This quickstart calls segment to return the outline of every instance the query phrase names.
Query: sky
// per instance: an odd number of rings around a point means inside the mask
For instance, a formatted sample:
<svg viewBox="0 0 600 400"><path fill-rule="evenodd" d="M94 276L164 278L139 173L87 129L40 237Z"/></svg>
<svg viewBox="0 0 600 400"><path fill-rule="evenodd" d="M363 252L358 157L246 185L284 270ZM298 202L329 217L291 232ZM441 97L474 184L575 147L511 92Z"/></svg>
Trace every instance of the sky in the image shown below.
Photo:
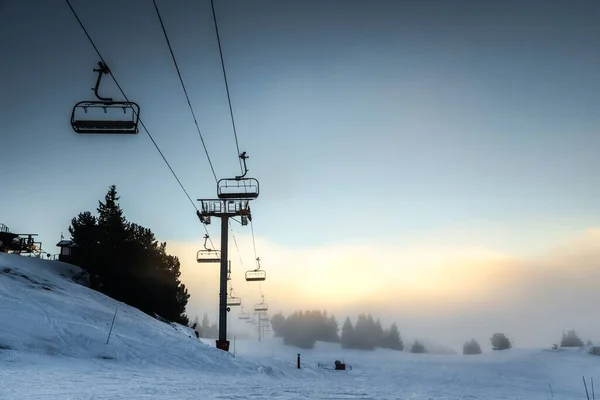
<svg viewBox="0 0 600 400"><path fill-rule="evenodd" d="M249 311L263 293L272 313L310 307L332 310L339 318L370 311L386 323L397 322L402 332L456 345L475 335L483 341L498 329L507 332L520 345L547 345L565 329L575 328L599 340L600 322L590 321L598 299L600 240L600 158L596 156L600 145L600 46L600 3L594 0L552 1L320 1L216 0L215 5L240 149L248 153L249 175L260 180L260 197L252 203L254 242L268 280L261 284L244 282L243 272L256 264L251 229L234 224L232 230L240 251L230 242L234 289ZM98 57L64 1L5 0L0 2L0 88L0 170L5 171L0 197L0 220L18 233L38 233L45 249L54 254L61 232L67 237L69 221L81 211L94 211L111 184L116 184L127 219L150 228L182 260L182 279L191 292L188 314L216 316L218 289L216 266L199 265L194 261L204 233L194 209L145 132L127 137L76 135L68 123L73 104L91 99ZM150 0L71 2L127 96L141 105L141 118L192 199L216 197L216 185L153 6ZM209 1L157 0L211 161L219 178L233 177L240 171ZM104 79L100 92L119 99L119 91L109 79ZM219 224L216 220L207 228L214 242L219 244Z"/></svg>

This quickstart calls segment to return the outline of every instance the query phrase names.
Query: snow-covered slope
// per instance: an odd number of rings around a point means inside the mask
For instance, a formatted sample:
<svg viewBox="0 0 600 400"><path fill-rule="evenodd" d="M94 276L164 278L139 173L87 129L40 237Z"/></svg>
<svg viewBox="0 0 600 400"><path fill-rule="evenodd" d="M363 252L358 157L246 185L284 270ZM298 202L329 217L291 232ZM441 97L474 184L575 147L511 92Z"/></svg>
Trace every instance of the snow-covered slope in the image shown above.
<svg viewBox="0 0 600 400"><path fill-rule="evenodd" d="M380 350L372 351L342 350L338 344L317 343L315 349L303 350L283 345L279 339L269 339L260 343L253 340L235 340L235 355L216 350L212 340L198 341L189 328L164 323L75 282L71 279L80 269L67 264L0 253L0 399L300 399L551 399L550 384L556 399L585 399L581 376L600 376L600 357L588 355L585 350L579 349L554 352L541 349L516 349L473 356L417 354ZM336 372L317 367L318 363L333 363L337 358L352 366L352 371ZM115 309L117 314L110 342L106 341ZM301 354L302 369L296 369L296 355Z"/></svg>
<svg viewBox="0 0 600 400"><path fill-rule="evenodd" d="M256 369L258 365L236 361L231 355L199 342L191 329L177 324L171 325L150 317L138 310L74 282L73 276L80 272L80 268L61 262L44 260L0 253L0 336L1 360L45 355L50 356L102 361L127 362L134 365L170 367L192 367L200 370L221 369L233 370ZM116 311L115 322L108 346L107 337Z"/></svg>

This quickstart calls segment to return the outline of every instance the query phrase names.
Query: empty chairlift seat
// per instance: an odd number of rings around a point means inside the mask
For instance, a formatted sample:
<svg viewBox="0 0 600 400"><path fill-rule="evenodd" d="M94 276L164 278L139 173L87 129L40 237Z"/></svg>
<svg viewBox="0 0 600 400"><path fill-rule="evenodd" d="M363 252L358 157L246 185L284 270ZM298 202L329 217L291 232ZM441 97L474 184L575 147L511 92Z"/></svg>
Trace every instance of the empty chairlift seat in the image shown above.
<svg viewBox="0 0 600 400"><path fill-rule="evenodd" d="M262 270L250 270L245 273L245 280L248 281L265 281L266 279L266 271Z"/></svg>
<svg viewBox="0 0 600 400"><path fill-rule="evenodd" d="M261 303L259 304L255 304L254 309L256 311L267 311L268 309L268 305L265 303Z"/></svg>
<svg viewBox="0 0 600 400"><path fill-rule="evenodd" d="M200 263L219 263L221 260L220 251L216 250L208 249L202 249L197 252L197 262Z"/></svg>
<svg viewBox="0 0 600 400"><path fill-rule="evenodd" d="M241 320L248 320L250 319L250 315L249 313L245 313L243 312L239 314L238 317Z"/></svg>
<svg viewBox="0 0 600 400"><path fill-rule="evenodd" d="M257 179L253 178L230 178L226 179L220 179L217 184L217 194L219 199L253 199L259 197L259 184Z"/></svg>
<svg viewBox="0 0 600 400"><path fill-rule="evenodd" d="M73 109L71 117L71 125L74 131L81 134L136 134L139 132L138 127L140 107L135 103L131 102L113 102L91 101L84 101L76 104Z"/></svg>
<svg viewBox="0 0 600 400"><path fill-rule="evenodd" d="M239 297L228 297L227 300L227 306L240 306L242 303L242 299Z"/></svg>

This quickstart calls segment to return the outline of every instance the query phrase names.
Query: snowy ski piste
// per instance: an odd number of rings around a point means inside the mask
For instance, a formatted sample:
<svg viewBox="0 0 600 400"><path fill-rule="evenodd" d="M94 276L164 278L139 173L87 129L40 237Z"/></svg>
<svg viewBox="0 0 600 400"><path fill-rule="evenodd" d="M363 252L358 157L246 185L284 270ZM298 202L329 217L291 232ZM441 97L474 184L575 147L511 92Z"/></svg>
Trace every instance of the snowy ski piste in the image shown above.
<svg viewBox="0 0 600 400"><path fill-rule="evenodd" d="M180 325L164 323L133 308L77 283L72 278L82 270L70 264L0 253L0 399L249 399L565 399L586 399L581 376L600 377L600 357L589 355L585 348L550 351L546 349L513 349L470 356L460 355L413 354L379 349L374 351L344 350L338 344L318 343L311 351L283 345L279 339L268 339L260 343L255 340L236 340L235 355L214 348L214 340L198 340L192 329ZM335 371L319 368L318 363L332 363L337 359L345 361L353 370ZM296 369L296 354L301 353L302 369ZM108 345L107 340L115 312L116 316Z"/></svg>

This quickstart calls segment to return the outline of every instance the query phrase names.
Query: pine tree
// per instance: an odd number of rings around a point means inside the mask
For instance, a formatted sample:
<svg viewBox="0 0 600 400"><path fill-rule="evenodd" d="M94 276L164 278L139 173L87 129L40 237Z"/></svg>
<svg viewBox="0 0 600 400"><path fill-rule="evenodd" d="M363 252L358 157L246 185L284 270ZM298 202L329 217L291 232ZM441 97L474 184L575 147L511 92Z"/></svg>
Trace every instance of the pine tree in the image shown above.
<svg viewBox="0 0 600 400"><path fill-rule="evenodd" d="M374 324L373 329L373 337L372 341L373 341L375 347L381 347L381 343L385 340L383 327L379 319L377 319Z"/></svg>
<svg viewBox="0 0 600 400"><path fill-rule="evenodd" d="M367 350L373 350L375 344L373 340L373 331L374 323L373 318L364 314L359 314L356 324L354 328L354 338L355 336L354 344L355 348Z"/></svg>
<svg viewBox="0 0 600 400"><path fill-rule="evenodd" d="M396 324L397 323L392 323L392 324L387 337L385 339L386 347L392 349L402 351L404 347L403 342L401 338L400 333Z"/></svg>
<svg viewBox="0 0 600 400"><path fill-rule="evenodd" d="M208 335L208 337L214 339L218 338L219 334L218 329L218 325L214 322L213 322L210 327Z"/></svg>
<svg viewBox="0 0 600 400"><path fill-rule="evenodd" d="M271 324L273 332L275 337L283 337L285 332L284 331L286 319L281 313L279 313L274 315L271 319Z"/></svg>
<svg viewBox="0 0 600 400"><path fill-rule="evenodd" d="M340 338L338 334L338 330L339 330L337 321L336 320L334 315L331 315L327 321L327 337L326 341L335 343L340 341Z"/></svg>
<svg viewBox="0 0 600 400"><path fill-rule="evenodd" d="M493 351L511 349L512 345L509 339L502 333L494 333L491 339L490 339Z"/></svg>
<svg viewBox="0 0 600 400"><path fill-rule="evenodd" d="M131 255L129 246L125 244L129 242L128 227L123 216L123 212L118 202L119 198L117 194L115 185L111 185L103 203L99 201L99 205L97 209L98 215L98 238L102 252L99 256L100 260L106 267L104 270L103 288L103 292L113 298L129 303L126 291L132 288L126 287L125 283L128 279L128 270L131 266Z"/></svg>
<svg viewBox="0 0 600 400"><path fill-rule="evenodd" d="M102 277L104 274L105 265L99 261L101 251L98 236L98 220L88 211L80 213L76 218L71 219L71 224L68 229L71 236L71 240L77 245L77 251L74 255L74 263L84 269L88 273L90 282L90 289L99 290L102 286Z"/></svg>
<svg viewBox="0 0 600 400"><path fill-rule="evenodd" d="M470 355L481 354L482 352L481 348L478 342L474 339L470 340L472 341L466 341L463 347L463 354L468 355Z"/></svg>
<svg viewBox="0 0 600 400"><path fill-rule="evenodd" d="M425 347L423 343L417 340L416 339L411 348L411 353L425 353L427 352Z"/></svg>
<svg viewBox="0 0 600 400"><path fill-rule="evenodd" d="M342 348L355 348L355 331L351 321L349 317L347 317L342 327L341 336L340 340Z"/></svg>
<svg viewBox="0 0 600 400"><path fill-rule="evenodd" d="M584 345L584 343L577 334L575 330L570 330L566 333L563 332L561 343L561 347L580 347Z"/></svg>
<svg viewBox="0 0 600 400"><path fill-rule="evenodd" d="M204 333L208 333L210 330L210 322L207 314L205 313L204 313L201 325L202 332Z"/></svg>
<svg viewBox="0 0 600 400"><path fill-rule="evenodd" d="M69 229L73 240L78 247L75 263L89 272L91 287L151 315L156 313L165 319L186 325L190 322L184 312L189 296L186 288L180 280L180 263L178 258L166 253L166 243L158 243L151 230L127 221L119 204L116 188L113 184L109 189L103 202L99 201L98 217L93 217L90 212L80 213L77 218L72 219Z"/></svg>

